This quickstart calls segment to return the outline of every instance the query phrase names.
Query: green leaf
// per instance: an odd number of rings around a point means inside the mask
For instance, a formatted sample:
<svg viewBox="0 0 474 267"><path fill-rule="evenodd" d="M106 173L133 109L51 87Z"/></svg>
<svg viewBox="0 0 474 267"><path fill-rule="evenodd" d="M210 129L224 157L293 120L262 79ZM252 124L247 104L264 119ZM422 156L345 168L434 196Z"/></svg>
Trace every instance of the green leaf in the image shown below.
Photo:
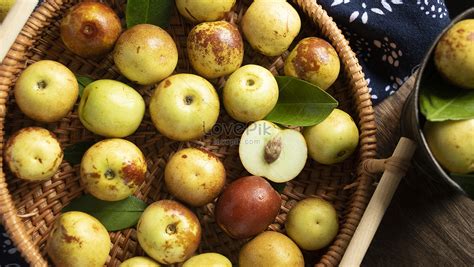
<svg viewBox="0 0 474 267"><path fill-rule="evenodd" d="M459 88L444 81L434 69L427 69L423 75L422 79L420 82L420 110L427 120L432 121L459 120L474 118L474 90L468 90Z"/></svg>
<svg viewBox="0 0 474 267"><path fill-rule="evenodd" d="M85 76L76 75L77 80L79 85L79 96L82 97L83 91L86 86L94 81L95 80L89 77Z"/></svg>
<svg viewBox="0 0 474 267"><path fill-rule="evenodd" d="M64 150L64 159L72 165L75 165L81 163L82 158L84 154L87 150L89 148L96 143L93 141L83 141L85 142L80 142L66 147Z"/></svg>
<svg viewBox="0 0 474 267"><path fill-rule="evenodd" d="M280 124L296 126L310 126L318 124L322 121L338 106L338 102L329 94L318 87L310 83L293 77L285 76L277 76L276 78L279 88L279 98L277 103L273 110L267 115L265 119Z"/></svg>
<svg viewBox="0 0 474 267"><path fill-rule="evenodd" d="M132 227L137 223L142 213L147 206L145 202L133 196L131 196L123 200L117 201L106 201L100 200L90 195L84 195L75 199L68 205L62 209L62 212L75 211L79 211L84 212L98 219L105 227L109 231L116 231Z"/></svg>
<svg viewBox="0 0 474 267"><path fill-rule="evenodd" d="M164 28L169 26L169 21L173 10L174 0L128 0L126 8L126 20L127 28L130 28L135 25L140 24L151 24L159 26Z"/></svg>
<svg viewBox="0 0 474 267"><path fill-rule="evenodd" d="M474 174L461 174L451 173L450 176L456 183L458 183L461 188L468 194L470 198L474 198Z"/></svg>

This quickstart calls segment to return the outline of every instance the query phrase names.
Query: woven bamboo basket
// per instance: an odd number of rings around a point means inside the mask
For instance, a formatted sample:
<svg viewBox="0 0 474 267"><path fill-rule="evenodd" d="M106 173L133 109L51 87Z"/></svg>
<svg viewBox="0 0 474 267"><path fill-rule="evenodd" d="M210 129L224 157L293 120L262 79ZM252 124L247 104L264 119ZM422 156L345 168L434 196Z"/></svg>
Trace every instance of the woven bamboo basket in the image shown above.
<svg viewBox="0 0 474 267"><path fill-rule="evenodd" d="M284 224L287 212L298 201L307 197L322 197L335 205L340 221L339 234L328 248L314 252L304 252L306 265L331 266L338 265L369 201L372 191L372 176L365 170L363 162L376 156L376 148L374 112L364 75L356 57L338 27L322 8L313 0L295 0L293 4L301 14L303 28L295 42L306 36L320 36L331 42L339 54L342 65L340 77L328 91L340 102L340 108L352 115L360 130L360 140L358 150L354 155L342 163L330 166L320 165L309 159L301 175L287 183L282 193L281 211L269 230L284 232ZM73 54L65 48L59 36L59 21L65 13L76 1L46 0L32 14L0 67L0 141L1 148L12 133L26 126L37 125L44 127L55 133L63 147L85 140L100 140L100 138L85 129L78 120L77 109L59 122L50 124L40 124L29 119L19 110L12 95L15 82L22 70L32 63L42 59L56 60L67 66L75 73L100 78L114 79L130 83L117 70L110 54L103 59L87 60ZM27 182L15 178L4 164L1 159L0 164L0 209L3 224L26 261L35 266L46 266L48 262L45 246L49 232L61 209L73 199L85 193L79 178L79 166L63 162L58 173L51 180L40 182ZM135 134L127 138L139 146L147 158L148 170L146 180L135 195L149 203L166 198L173 198L167 193L163 179L164 166L171 155L183 147L200 147L212 152L222 160L226 168L227 182L248 174L240 163L237 144L224 144L215 140L240 138L237 134L214 132L197 141L181 142L170 140L160 135L151 122L149 115L145 115L143 122ZM240 248L247 240L234 240L223 233L215 223L213 213L214 204L210 204L193 210L199 217L203 230L202 240L198 252L220 252L236 263ZM116 266L129 257L145 254L138 244L135 228L110 233L113 245L107 265ZM193 73L186 55L186 37L193 25L187 22L175 11L168 31L176 42L179 52L179 60L176 73ZM266 57L252 50L246 43L244 64L252 63L264 66L276 74L283 75L283 64L288 52L279 57ZM228 19L237 24L250 1L238 1ZM123 20L126 1L112 0L107 2ZM154 86L142 86L132 85L148 102ZM225 124L236 123L222 109L218 123ZM226 78L211 80L219 93Z"/></svg>

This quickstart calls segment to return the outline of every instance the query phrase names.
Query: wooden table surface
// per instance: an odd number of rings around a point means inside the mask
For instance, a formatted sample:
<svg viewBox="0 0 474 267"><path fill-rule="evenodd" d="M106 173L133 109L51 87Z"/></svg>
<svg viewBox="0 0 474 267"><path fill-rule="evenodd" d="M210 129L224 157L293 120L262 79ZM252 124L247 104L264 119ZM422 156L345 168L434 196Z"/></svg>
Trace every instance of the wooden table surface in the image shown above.
<svg viewBox="0 0 474 267"><path fill-rule="evenodd" d="M407 176L402 181L385 215L361 266L474 266L474 201L466 196L443 183L437 182L435 177L423 177L412 167ZM380 158L385 158L391 155L400 136L400 117L402 108L406 98L413 88L414 77L411 77L396 93L375 107L377 124L378 153Z"/></svg>

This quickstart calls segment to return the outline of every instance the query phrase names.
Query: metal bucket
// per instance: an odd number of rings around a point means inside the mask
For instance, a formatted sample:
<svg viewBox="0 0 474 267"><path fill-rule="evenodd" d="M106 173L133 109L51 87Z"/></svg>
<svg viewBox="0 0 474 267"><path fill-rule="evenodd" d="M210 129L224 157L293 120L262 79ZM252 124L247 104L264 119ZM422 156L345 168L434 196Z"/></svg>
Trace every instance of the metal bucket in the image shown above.
<svg viewBox="0 0 474 267"><path fill-rule="evenodd" d="M470 8L455 18L450 25L445 28L437 37L426 54L416 77L415 87L407 99L402 110L401 129L402 136L408 137L418 143L418 148L415 154L413 165L417 176L428 178L426 182L426 187L437 188L441 188L440 183L452 186L458 190L462 190L461 186L458 185L441 166L437 161L430 150L422 130L426 120L419 110L419 96L420 86L424 81L424 77L431 75L438 75L433 60L433 56L435 48L442 35L456 23L461 20L474 18L474 8Z"/></svg>

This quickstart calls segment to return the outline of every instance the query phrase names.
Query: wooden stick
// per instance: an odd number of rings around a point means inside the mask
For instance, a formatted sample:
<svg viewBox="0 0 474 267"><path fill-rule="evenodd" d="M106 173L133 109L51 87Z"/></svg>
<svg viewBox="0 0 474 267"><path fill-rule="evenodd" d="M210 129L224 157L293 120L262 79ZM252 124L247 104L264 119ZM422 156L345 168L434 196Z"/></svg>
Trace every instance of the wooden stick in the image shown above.
<svg viewBox="0 0 474 267"><path fill-rule="evenodd" d="M0 63L1 63L23 27L36 6L39 0L16 0L16 2L8 13L3 22L0 26Z"/></svg>
<svg viewBox="0 0 474 267"><path fill-rule="evenodd" d="M402 177L406 175L406 170L415 151L416 145L412 140L402 137L399 142L391 158L387 159L385 165L385 170L375 191L368 205L356 230L340 263L340 267L351 267L360 266L361 263L389 204L397 188ZM368 171L377 171L378 167L374 170ZM369 163L367 166L371 166Z"/></svg>

